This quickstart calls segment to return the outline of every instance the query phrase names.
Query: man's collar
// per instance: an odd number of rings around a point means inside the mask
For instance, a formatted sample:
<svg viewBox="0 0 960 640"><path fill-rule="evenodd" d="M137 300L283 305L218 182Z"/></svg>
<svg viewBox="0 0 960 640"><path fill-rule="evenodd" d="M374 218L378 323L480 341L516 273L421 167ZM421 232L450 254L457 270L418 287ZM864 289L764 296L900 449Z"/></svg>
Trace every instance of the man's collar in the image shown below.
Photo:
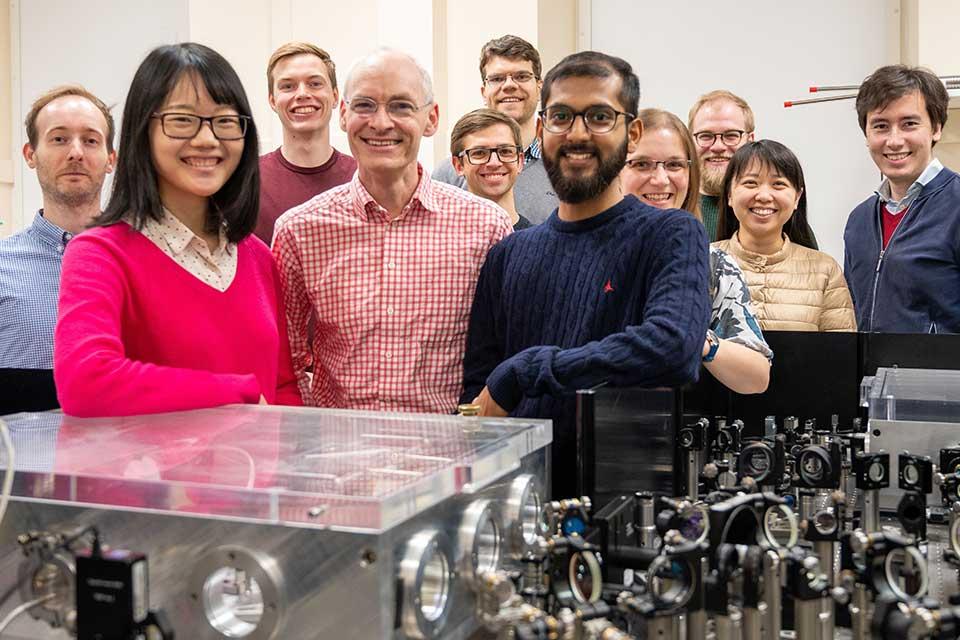
<svg viewBox="0 0 960 640"><path fill-rule="evenodd" d="M875 193L891 213L898 213L909 207L909 206L926 185L930 183L940 172L944 168L941 162L935 156L925 169L915 181L909 187L903 199L897 201L893 199L890 182L888 178L884 179L878 188Z"/></svg>
<svg viewBox="0 0 960 640"><path fill-rule="evenodd" d="M535 137L534 138L530 145L525 149L525 160L537 160L541 158L542 154L542 150L539 138Z"/></svg>
<svg viewBox="0 0 960 640"><path fill-rule="evenodd" d="M430 176L418 162L417 166L418 176L418 184L410 199L404 208L409 207L412 202L416 201L427 210L431 212L437 212L438 208ZM360 172L356 171L351 184L351 189L354 195L355 201L363 211L368 211L368 206L372 204L381 209L383 208L365 188L360 179Z"/></svg>
<svg viewBox="0 0 960 640"><path fill-rule="evenodd" d="M74 235L45 218L43 214L43 209L40 209L35 216L30 229L31 233L44 243L60 250Z"/></svg>

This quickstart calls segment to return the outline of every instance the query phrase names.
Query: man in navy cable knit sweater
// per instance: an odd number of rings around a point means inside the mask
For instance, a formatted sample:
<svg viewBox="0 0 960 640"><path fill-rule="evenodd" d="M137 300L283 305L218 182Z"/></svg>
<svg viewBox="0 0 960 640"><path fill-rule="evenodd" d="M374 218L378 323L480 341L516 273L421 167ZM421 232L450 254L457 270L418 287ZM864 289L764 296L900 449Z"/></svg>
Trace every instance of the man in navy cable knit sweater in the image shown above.
<svg viewBox="0 0 960 640"><path fill-rule="evenodd" d="M465 360L463 401L479 403L482 414L553 418L554 422L553 495L572 495L574 488L573 393L606 382L616 385L675 386L697 380L709 317L707 240L702 225L685 211L656 209L622 193L617 177L629 150L642 136L642 124L634 119L639 99L639 82L627 61L597 52L582 52L566 57L545 76L541 117L538 129L545 167L561 204L541 226L510 235L490 251L482 269L471 314Z"/></svg>

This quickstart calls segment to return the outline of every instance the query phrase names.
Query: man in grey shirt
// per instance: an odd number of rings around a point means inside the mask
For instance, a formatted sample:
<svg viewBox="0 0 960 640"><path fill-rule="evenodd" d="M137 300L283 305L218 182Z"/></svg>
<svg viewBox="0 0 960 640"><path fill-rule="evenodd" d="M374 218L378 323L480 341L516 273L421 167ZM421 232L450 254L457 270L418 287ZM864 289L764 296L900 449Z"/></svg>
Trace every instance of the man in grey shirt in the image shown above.
<svg viewBox="0 0 960 640"><path fill-rule="evenodd" d="M536 112L542 85L540 56L536 49L528 42L516 36L507 35L487 42L481 50L480 68L482 80L481 94L487 107L508 115L518 122L520 127L524 157L523 169L514 186L514 195L518 213L533 224L541 223L558 207L558 201L541 159L541 150L536 135ZM435 168L432 178L466 189L465 179L456 172L450 158L446 158Z"/></svg>

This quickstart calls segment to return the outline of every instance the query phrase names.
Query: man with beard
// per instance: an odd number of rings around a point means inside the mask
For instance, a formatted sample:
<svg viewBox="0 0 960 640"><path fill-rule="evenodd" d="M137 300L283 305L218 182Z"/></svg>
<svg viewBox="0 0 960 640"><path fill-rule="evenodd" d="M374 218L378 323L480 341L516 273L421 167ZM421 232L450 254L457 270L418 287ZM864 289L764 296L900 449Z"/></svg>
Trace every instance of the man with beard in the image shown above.
<svg viewBox="0 0 960 640"><path fill-rule="evenodd" d="M464 366L464 394L460 400L479 404L482 415L550 418L554 420L554 469L564 470L575 462L573 392L605 382L615 385L674 386L697 380L709 316L707 243L703 227L689 214L679 210L660 210L621 193L617 175L642 135L642 123L634 119L639 99L639 82L627 61L598 52L582 52L568 56L547 74L543 86L541 119L538 129L545 167L561 204L542 225L504 239L490 251L482 269L472 310ZM554 495L571 495L574 476L557 473L553 481Z"/></svg>
<svg viewBox="0 0 960 640"><path fill-rule="evenodd" d="M519 215L536 225L545 220L557 206L558 202L541 160L541 148L536 133L537 122L535 115L542 85L540 56L536 49L524 39L511 35L506 35L486 43L481 50L480 67L482 83L480 91L486 107L500 112L516 120L520 127L524 159L522 169L515 183L515 199ZM441 162L434 172L433 179L467 189L466 179L459 175L450 158Z"/></svg>
<svg viewBox="0 0 960 640"><path fill-rule="evenodd" d="M84 230L101 211L100 193L106 174L112 172L115 160L113 144L114 122L107 105L80 86L64 86L49 91L34 102L25 121L28 140L23 149L23 156L28 165L35 170L41 187L43 208L39 210L28 228L0 242L0 369L52 369L53 332L56 319L62 256L66 246L73 236Z"/></svg>
<svg viewBox="0 0 960 640"><path fill-rule="evenodd" d="M696 142L700 167L701 216L710 242L717 240L718 201L725 172L730 160L737 149L754 140L754 114L746 101L728 90L715 90L701 96L690 109L688 126Z"/></svg>

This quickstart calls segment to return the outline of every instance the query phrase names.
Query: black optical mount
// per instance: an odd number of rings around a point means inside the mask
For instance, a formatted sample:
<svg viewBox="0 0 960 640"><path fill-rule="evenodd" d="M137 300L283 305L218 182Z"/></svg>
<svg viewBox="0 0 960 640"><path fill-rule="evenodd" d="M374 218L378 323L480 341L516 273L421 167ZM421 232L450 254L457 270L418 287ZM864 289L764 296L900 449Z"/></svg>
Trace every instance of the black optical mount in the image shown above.
<svg viewBox="0 0 960 640"><path fill-rule="evenodd" d="M855 455L853 462L853 471L855 475L855 485L857 489L864 491L874 491L890 487L890 457L888 452L880 451L870 453L862 452Z"/></svg>
<svg viewBox="0 0 960 640"><path fill-rule="evenodd" d="M956 475L960 468L960 446L953 446L940 449L939 456L939 464L938 468L939 472L945 475Z"/></svg>
<svg viewBox="0 0 960 640"><path fill-rule="evenodd" d="M924 494L932 493L933 481L933 464L930 457L913 455L906 451L898 455L898 465L899 469L898 480L899 488L906 491L914 491Z"/></svg>
<svg viewBox="0 0 960 640"><path fill-rule="evenodd" d="M840 444L835 440L826 445L812 444L801 448L797 454L793 480L796 486L808 488L833 489L839 488L842 468L842 462Z"/></svg>
<svg viewBox="0 0 960 640"><path fill-rule="evenodd" d="M752 478L760 487L777 487L782 483L785 466L785 436L777 434L771 443L766 440L756 440L745 443L737 460L737 479L741 484L744 478Z"/></svg>
<svg viewBox="0 0 960 640"><path fill-rule="evenodd" d="M897 507L897 517L905 533L915 536L919 540L926 540L927 536L927 494L932 493L933 481L933 463L929 457L913 455L905 452L898 456L899 471L898 476L898 486L904 493Z"/></svg>

